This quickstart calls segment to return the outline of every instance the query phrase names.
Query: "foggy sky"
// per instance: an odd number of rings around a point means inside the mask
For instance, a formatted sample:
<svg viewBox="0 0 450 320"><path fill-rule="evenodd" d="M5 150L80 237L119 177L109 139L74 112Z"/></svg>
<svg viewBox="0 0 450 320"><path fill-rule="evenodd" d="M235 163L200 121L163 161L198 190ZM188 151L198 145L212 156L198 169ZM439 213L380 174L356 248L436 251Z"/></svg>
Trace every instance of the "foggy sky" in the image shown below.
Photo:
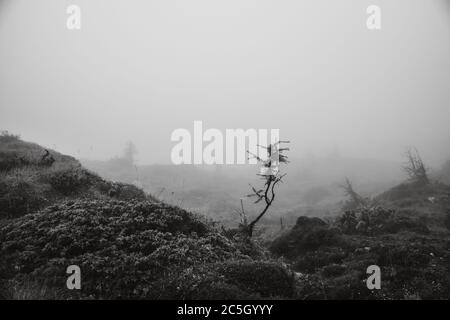
<svg viewBox="0 0 450 320"><path fill-rule="evenodd" d="M137 145L139 163L170 163L171 132L178 128L193 129L193 120L202 120L205 128L279 128L282 138L291 140L292 154L299 156L310 154L324 155L337 150L344 155L355 157L370 157L398 160L408 145L415 145L430 164L438 164L450 156L450 7L447 0L345 0L341 1L247 0L163 0L154 1L98 0L44 1L0 0L0 128L20 134L23 138L81 158L103 159L120 154L126 141L131 140ZM369 32L366 27L366 8L372 4L380 5L382 12L382 30ZM82 28L79 32L66 29L66 8L70 3L81 6Z"/></svg>

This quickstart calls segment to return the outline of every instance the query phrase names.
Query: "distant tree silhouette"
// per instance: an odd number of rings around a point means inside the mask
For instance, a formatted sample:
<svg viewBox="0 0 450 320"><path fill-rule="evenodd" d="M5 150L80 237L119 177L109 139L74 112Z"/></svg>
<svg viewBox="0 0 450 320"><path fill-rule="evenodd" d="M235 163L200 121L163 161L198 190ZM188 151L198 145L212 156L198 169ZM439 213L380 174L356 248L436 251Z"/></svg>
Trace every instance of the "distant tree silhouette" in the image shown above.
<svg viewBox="0 0 450 320"><path fill-rule="evenodd" d="M339 186L344 189L345 193L350 199L350 204L347 206L354 208L361 206L365 206L367 203L366 199L359 194L355 191L352 184L348 177L345 178L345 184Z"/></svg>
<svg viewBox="0 0 450 320"><path fill-rule="evenodd" d="M135 160L135 155L137 154L137 150L134 144L130 141L129 140L126 144L124 151L123 157L130 165L134 164Z"/></svg>
<svg viewBox="0 0 450 320"><path fill-rule="evenodd" d="M422 184L427 184L431 181L429 181L427 169L424 164L421 158L419 153L416 148L409 148L406 152L405 156L406 156L407 161L403 168L413 182L416 182Z"/></svg>

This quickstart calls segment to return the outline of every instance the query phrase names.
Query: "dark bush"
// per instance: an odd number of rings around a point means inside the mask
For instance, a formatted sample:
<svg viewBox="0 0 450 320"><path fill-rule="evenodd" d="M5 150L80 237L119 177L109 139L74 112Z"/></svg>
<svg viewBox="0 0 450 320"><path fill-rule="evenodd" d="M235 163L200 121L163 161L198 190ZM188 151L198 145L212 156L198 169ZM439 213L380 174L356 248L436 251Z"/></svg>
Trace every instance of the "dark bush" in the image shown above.
<svg viewBox="0 0 450 320"><path fill-rule="evenodd" d="M157 291L166 299L256 299L279 298L292 298L295 293L295 288L294 277L285 267L278 263L267 261L260 261L248 259L241 259L203 265L198 267L186 269L176 274L171 274L168 281L163 280L164 284L159 287Z"/></svg>
<svg viewBox="0 0 450 320"><path fill-rule="evenodd" d="M0 151L0 171L7 171L24 166L30 164L28 160L21 156L16 152L6 152Z"/></svg>
<svg viewBox="0 0 450 320"><path fill-rule="evenodd" d="M83 201L69 201L49 207L37 213L21 217L0 228L0 276L5 280L18 280L24 275L33 275L35 280L49 287L60 287L66 277L65 271L68 265L74 264L79 265L83 273L83 295L98 298L147 298L150 294L149 289L170 270L184 269L200 264L213 263L242 257L234 243L212 230L206 225L184 210L150 202L128 201L130 202L87 200Z"/></svg>
<svg viewBox="0 0 450 320"><path fill-rule="evenodd" d="M294 270L301 272L308 273L313 273L322 267L330 264L337 263L342 263L343 259L347 256L347 252L340 248L334 247L324 247L326 248L321 248L315 251L311 251L300 255L294 260L293 265Z"/></svg>
<svg viewBox="0 0 450 320"><path fill-rule="evenodd" d="M393 216L393 217L380 226L379 230L374 230L383 233L395 233L403 231L410 231L422 234L428 234L429 230L424 221L420 221L419 219L399 216Z"/></svg>
<svg viewBox="0 0 450 320"><path fill-rule="evenodd" d="M41 189L36 187L36 185L30 177L25 177L22 175L16 174L18 175L6 175L0 176L0 218L14 218L34 211L47 203L47 199L45 198Z"/></svg>
<svg viewBox="0 0 450 320"><path fill-rule="evenodd" d="M343 240L338 229L329 227L325 222L320 219L316 218L301 217L297 220L297 224L287 233L274 240L270 246L270 251L279 256L284 256L290 258L294 258L306 252L318 249L323 246L333 246L342 244Z"/></svg>
<svg viewBox="0 0 450 320"><path fill-rule="evenodd" d="M339 218L338 216L337 223L338 225L342 231L343 232L347 234L351 234L356 233L356 227L358 223L358 219L356 215L355 211L351 210L347 211L345 211Z"/></svg>
<svg viewBox="0 0 450 320"><path fill-rule="evenodd" d="M129 184L121 183L116 183L118 182L114 183L110 183L110 189L108 190L108 194L109 196L119 200L128 200L137 199L144 200L146 197L144 191L133 185Z"/></svg>
<svg viewBox="0 0 450 320"><path fill-rule="evenodd" d="M54 170L49 171L47 179L54 190L64 195L68 195L76 193L80 191L80 189L85 188L87 189L92 183L91 179L92 175L88 172L80 167L69 166L65 168Z"/></svg>
<svg viewBox="0 0 450 320"><path fill-rule="evenodd" d="M407 245L399 245L401 246L389 247L379 247L375 249L379 256L378 264L381 266L395 266L412 267L419 268L424 267L429 264L430 258L429 253L424 253L424 250L420 248L415 248L411 246Z"/></svg>
<svg viewBox="0 0 450 320"><path fill-rule="evenodd" d="M158 299L195 300L201 299L204 300L226 300L230 299L234 300L241 299L257 299L261 298L259 294L249 292L232 283L228 282L217 270L218 264L205 264L182 270L173 270L165 276L154 282L153 290L154 294L149 298Z"/></svg>
<svg viewBox="0 0 450 320"><path fill-rule="evenodd" d="M224 262L218 268L218 272L228 281L242 289L252 292L256 292L260 294L264 297L292 297L294 293L294 280L293 276L286 268L279 264L274 262L251 261L247 260Z"/></svg>
<svg viewBox="0 0 450 320"><path fill-rule="evenodd" d="M346 266L338 264L333 263L322 268L322 269L321 273L326 277L335 277L340 276L345 273L346 269L347 269Z"/></svg>
<svg viewBox="0 0 450 320"><path fill-rule="evenodd" d="M425 234L429 232L424 219L417 218L417 214L405 214L406 209L402 209L398 211L381 207L361 207L352 211L347 211L337 219L336 224L344 234L361 234L372 235L390 233L396 233L402 231L411 231Z"/></svg>

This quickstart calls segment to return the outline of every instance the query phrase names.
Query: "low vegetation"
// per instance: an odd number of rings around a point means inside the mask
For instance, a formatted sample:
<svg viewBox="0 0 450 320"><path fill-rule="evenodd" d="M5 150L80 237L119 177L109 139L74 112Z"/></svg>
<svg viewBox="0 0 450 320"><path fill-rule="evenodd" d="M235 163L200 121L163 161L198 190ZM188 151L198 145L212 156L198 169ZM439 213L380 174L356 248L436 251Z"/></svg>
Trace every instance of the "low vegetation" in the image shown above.
<svg viewBox="0 0 450 320"><path fill-rule="evenodd" d="M0 229L0 299L140 299L177 298L181 299L250 298L289 298L295 294L293 273L280 263L267 258L267 252L249 242L243 243L227 236L200 217L178 208L160 202L132 185L106 181L81 167L75 159L63 156L53 151L48 152L56 161L40 163L39 154L47 154L43 148L21 141L18 137L4 134L0 143L2 151L13 159L26 153L35 160L26 163L10 161L21 165L7 165L2 168L0 196L0 217L3 221ZM66 268L74 263L82 269L83 287L81 291L66 290Z"/></svg>
<svg viewBox="0 0 450 320"><path fill-rule="evenodd" d="M95 174L83 168L77 160L71 157L62 155L54 151L43 148L35 144L22 141L17 136L4 132L0 136L0 218L15 218L35 211L62 200L83 198L96 199L112 198L121 200L136 199L144 200L153 197L145 195L143 191L132 185L106 181Z"/></svg>
<svg viewBox="0 0 450 320"><path fill-rule="evenodd" d="M284 227L280 219L281 231L263 246L257 239L264 228L256 228L252 238L242 236L242 232L221 227L203 217L157 200L133 185L107 181L82 167L75 159L21 140L18 136L3 132L0 136L0 299L450 299L450 187L429 178L418 153L411 153L410 163L417 171L408 182L399 185L373 198L365 198L359 195L348 179L344 186L349 199L339 214L332 219L300 216L292 228ZM82 290L66 290L66 267L77 264L82 269ZM371 265L378 265L383 273L381 290L369 290L366 285L366 268ZM270 206L273 197L265 198L255 189L256 198Z"/></svg>
<svg viewBox="0 0 450 320"><path fill-rule="evenodd" d="M448 219L450 199L447 186L441 184L409 182L396 187L380 195L376 200L377 206L360 206L355 209L346 211L338 216L334 221L326 222L318 218L300 217L293 228L275 240L270 247L272 253L287 260L292 269L297 272L298 298L305 299L450 299L450 242L448 229L441 228ZM379 265L382 273L382 290L368 290L365 281L367 277L366 268L371 265Z"/></svg>
<svg viewBox="0 0 450 320"><path fill-rule="evenodd" d="M67 266L74 264L83 269L83 290L64 297L73 298L117 299L122 298L205 298L204 294L210 294L212 298L220 296L217 290L227 290L228 297L252 297L293 296L293 279L284 267L274 262L255 260L244 253L237 243L222 235L199 218L181 209L150 201L79 200L64 202L50 206L43 210L17 219L0 230L0 257L0 273L14 294L32 281L37 282L49 291L56 291L65 286Z"/></svg>

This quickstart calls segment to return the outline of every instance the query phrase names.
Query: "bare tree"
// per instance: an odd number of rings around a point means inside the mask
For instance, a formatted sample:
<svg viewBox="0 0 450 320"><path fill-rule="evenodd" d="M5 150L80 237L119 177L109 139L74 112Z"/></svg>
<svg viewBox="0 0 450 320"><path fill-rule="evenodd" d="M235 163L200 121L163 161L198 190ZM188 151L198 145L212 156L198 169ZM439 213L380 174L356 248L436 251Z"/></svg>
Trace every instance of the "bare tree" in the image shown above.
<svg viewBox="0 0 450 320"><path fill-rule="evenodd" d="M421 158L419 153L416 148L409 148L406 152L405 156L406 156L407 161L403 168L408 175L411 180L418 183L423 184L428 184L429 180L427 170Z"/></svg>
<svg viewBox="0 0 450 320"><path fill-rule="evenodd" d="M357 193L354 189L352 184L350 180L346 177L345 179L345 183L343 185L339 185L344 189L346 195L351 198L350 199L351 203L353 207L365 206L367 203L366 199Z"/></svg>
<svg viewBox="0 0 450 320"><path fill-rule="evenodd" d="M242 230L247 237L252 237L254 228L256 224L266 213L272 204L275 198L275 186L282 181L283 177L287 174L281 174L279 168L279 164L288 162L287 157L284 152L289 151L289 148L281 148L280 143L289 143L289 141L279 141L266 147L258 146L265 149L267 153L267 160L263 160L258 156L248 151L249 155L255 157L260 164L262 164L261 171L258 175L264 180L264 184L262 188L258 189L250 185L252 193L246 196L256 198L255 204L263 202L264 206L260 213L249 223L247 222L247 218L244 211L243 205L241 199L241 208L242 212L241 225Z"/></svg>

